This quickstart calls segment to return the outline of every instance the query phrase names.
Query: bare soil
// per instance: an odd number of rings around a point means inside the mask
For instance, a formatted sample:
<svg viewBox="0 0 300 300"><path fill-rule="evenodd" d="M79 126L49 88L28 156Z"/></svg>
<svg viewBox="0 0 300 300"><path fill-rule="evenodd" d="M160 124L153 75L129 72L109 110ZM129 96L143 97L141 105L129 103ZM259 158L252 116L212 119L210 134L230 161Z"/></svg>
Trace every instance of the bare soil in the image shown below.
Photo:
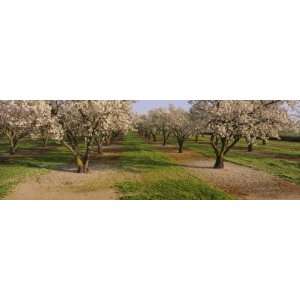
<svg viewBox="0 0 300 300"><path fill-rule="evenodd" d="M211 167L214 165L214 160L210 159L190 150L186 150L181 154L177 153L175 146L169 146L167 147L159 147L157 148L166 153L179 165L187 169L191 173L209 184L226 192L232 195L238 199L252 200L254 199L261 200L296 199L300 199L300 186L259 170L242 166L227 162L225 162L225 169L215 169Z"/></svg>
<svg viewBox="0 0 300 300"><path fill-rule="evenodd" d="M119 194L115 187L115 183L122 180L135 179L138 175L124 171L119 168L118 161L121 153L125 148L121 145L113 145L105 149L105 153L98 159L93 160L91 164L91 172L88 174L76 174L74 166L67 166L58 170L49 171L47 174L26 179L24 182L19 184L12 193L5 198L9 199L29 199L38 200L51 199L56 200L87 199L85 200L119 199ZM181 154L177 153L176 147L155 145L156 149L165 153L174 161L174 164L182 166L192 174L198 177L212 186L221 189L239 199L300 199L300 186L294 184L262 171L226 162L225 168L220 170L212 168L214 161L194 151L186 150Z"/></svg>
<svg viewBox="0 0 300 300"><path fill-rule="evenodd" d="M119 169L118 160L123 149L124 148L120 145L107 146L103 155L93 154L94 158L91 162L90 167L91 171L87 174L77 174L75 166L70 165L56 170L47 172L47 174L28 178L17 186L6 198L14 200L20 199L41 200L111 200L119 199L119 194L114 184L121 180L132 177L133 175Z"/></svg>
<svg viewBox="0 0 300 300"><path fill-rule="evenodd" d="M112 185L113 183L113 179L116 175L116 170L102 165L102 169L93 171L88 174L79 174L75 173L75 169L63 170L57 170L51 171L44 175L26 180L25 182L19 184L16 188L7 198L12 200L19 199L45 200L49 199L56 200L70 200L74 199L79 200L87 200L118 199L118 194Z"/></svg>

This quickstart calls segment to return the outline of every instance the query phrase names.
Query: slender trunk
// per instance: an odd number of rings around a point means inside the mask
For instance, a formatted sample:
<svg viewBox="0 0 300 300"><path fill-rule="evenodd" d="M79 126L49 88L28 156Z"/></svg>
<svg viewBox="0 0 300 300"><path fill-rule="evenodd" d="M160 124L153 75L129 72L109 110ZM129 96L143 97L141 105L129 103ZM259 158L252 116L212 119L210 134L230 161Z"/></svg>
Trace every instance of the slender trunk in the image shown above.
<svg viewBox="0 0 300 300"><path fill-rule="evenodd" d="M166 134L163 134L163 146L166 146L167 141Z"/></svg>
<svg viewBox="0 0 300 300"><path fill-rule="evenodd" d="M75 157L75 161L77 168L77 173L85 173L84 170L84 164L82 159L80 155L76 155Z"/></svg>
<svg viewBox="0 0 300 300"><path fill-rule="evenodd" d="M49 138L48 136L47 136L43 138L43 147L47 147Z"/></svg>
<svg viewBox="0 0 300 300"><path fill-rule="evenodd" d="M103 151L102 142L100 138L97 138L97 153L99 154L103 154Z"/></svg>
<svg viewBox="0 0 300 300"><path fill-rule="evenodd" d="M151 135L150 134L146 134L145 137L145 138L148 144L149 143L151 142Z"/></svg>
<svg viewBox="0 0 300 300"><path fill-rule="evenodd" d="M199 140L199 135L197 133L195 136L195 142L198 142Z"/></svg>
<svg viewBox="0 0 300 300"><path fill-rule="evenodd" d="M170 136L170 133L168 131L164 131L163 136L163 146L167 146L166 145Z"/></svg>
<svg viewBox="0 0 300 300"><path fill-rule="evenodd" d="M87 146L84 157L83 158L83 173L88 173L89 171L89 167L90 151L90 142Z"/></svg>
<svg viewBox="0 0 300 300"><path fill-rule="evenodd" d="M252 152L253 150L253 144L251 143L249 144L248 145L248 152Z"/></svg>
<svg viewBox="0 0 300 300"><path fill-rule="evenodd" d="M10 155L14 155L16 153L18 141L16 139L12 138L11 140L10 138L10 146L9 151Z"/></svg>
<svg viewBox="0 0 300 300"><path fill-rule="evenodd" d="M267 140L263 139L262 143L263 145L267 145Z"/></svg>
<svg viewBox="0 0 300 300"><path fill-rule="evenodd" d="M16 148L14 146L10 146L9 153L10 155L14 155L16 152Z"/></svg>
<svg viewBox="0 0 300 300"><path fill-rule="evenodd" d="M84 162L84 173L88 173L89 171L89 157L85 159Z"/></svg>
<svg viewBox="0 0 300 300"><path fill-rule="evenodd" d="M97 145L97 153L99 154L103 154L103 151L101 143L98 142Z"/></svg>
<svg viewBox="0 0 300 300"><path fill-rule="evenodd" d="M107 146L109 145L109 136L106 136L104 139L104 145Z"/></svg>
<svg viewBox="0 0 300 300"><path fill-rule="evenodd" d="M224 155L222 154L218 154L217 156L216 154L216 159L215 163L214 168L219 169L223 169L224 167Z"/></svg>
<svg viewBox="0 0 300 300"><path fill-rule="evenodd" d="M178 153L183 153L183 147L184 141L182 140L178 140Z"/></svg>
<svg viewBox="0 0 300 300"><path fill-rule="evenodd" d="M153 142L156 142L157 140L156 135L154 134L152 134Z"/></svg>

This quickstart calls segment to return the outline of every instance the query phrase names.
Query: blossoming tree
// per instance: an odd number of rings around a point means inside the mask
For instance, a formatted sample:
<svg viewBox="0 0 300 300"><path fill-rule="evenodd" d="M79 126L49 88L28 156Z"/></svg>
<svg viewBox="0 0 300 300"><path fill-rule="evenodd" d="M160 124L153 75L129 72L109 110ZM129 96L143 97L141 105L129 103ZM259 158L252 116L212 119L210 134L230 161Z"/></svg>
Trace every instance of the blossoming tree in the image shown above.
<svg viewBox="0 0 300 300"><path fill-rule="evenodd" d="M13 101L0 101L0 117L2 125L2 130L4 134L8 139L10 145L9 154L15 154L18 147L19 142L24 138L34 134L36 129L43 124L44 124L45 120L50 119L51 113L49 106L43 101L30 101L17 100Z"/></svg>
<svg viewBox="0 0 300 300"><path fill-rule="evenodd" d="M156 129L162 136L162 145L165 146L172 132L171 125L171 120L170 113L169 109L162 108L158 108L149 112L149 116L152 121L152 126L156 128Z"/></svg>
<svg viewBox="0 0 300 300"><path fill-rule="evenodd" d="M203 101L191 101L193 111L196 112L198 111L202 118L205 118L208 131L211 137L210 142L216 156L214 168L224 168L224 157L237 142L244 137L253 144L254 138L270 136L278 136L278 132L288 121L288 115L286 110L281 101L274 100L266 101L232 101L234 100L222 101L215 100Z"/></svg>
<svg viewBox="0 0 300 300"><path fill-rule="evenodd" d="M104 119L101 122L96 133L96 139L95 139L97 147L97 151L99 154L103 153L103 144L108 145L112 143L115 138L121 137L125 133L129 131L132 127L133 120L132 107L133 101L127 101L114 101L110 104L112 110L115 110L115 113L111 113Z"/></svg>
<svg viewBox="0 0 300 300"><path fill-rule="evenodd" d="M181 108L177 108L172 106L171 105L169 109L170 119L170 125L172 132L176 138L178 146L178 152L182 154L183 150L184 142L192 135L195 127L195 125L192 120L191 115L190 113Z"/></svg>
<svg viewBox="0 0 300 300"><path fill-rule="evenodd" d="M73 154L77 168L77 173L87 173L89 170L89 164L92 147L94 145L99 134L105 134L112 129L110 129L111 122L117 118L119 122L122 120L128 124L130 123L130 103L127 101L96 101L89 100L85 101L66 101L60 104L56 114L57 120L57 125L61 130L62 134L57 134L56 139L61 141L64 146Z"/></svg>

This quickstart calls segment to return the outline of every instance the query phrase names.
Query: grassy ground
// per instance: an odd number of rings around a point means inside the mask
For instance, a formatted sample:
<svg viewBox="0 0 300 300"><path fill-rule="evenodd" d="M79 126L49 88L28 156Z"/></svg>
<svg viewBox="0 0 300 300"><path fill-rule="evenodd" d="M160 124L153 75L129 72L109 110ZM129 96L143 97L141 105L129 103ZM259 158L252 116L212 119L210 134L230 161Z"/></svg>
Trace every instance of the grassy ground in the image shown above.
<svg viewBox="0 0 300 300"><path fill-rule="evenodd" d="M70 155L67 150L63 147L50 143L46 149L37 141L30 141L26 140L20 143L18 151L15 155L12 156L8 154L8 145L6 139L0 139L0 146L0 199L5 197L12 189L16 185L27 177L44 174L49 170L56 168L70 161Z"/></svg>
<svg viewBox="0 0 300 300"><path fill-rule="evenodd" d="M266 145L262 145L260 140L254 148L253 152L247 152L246 142L242 141L234 147L226 156L226 160L234 163L262 170L300 185L300 143L295 142L275 141L271 141ZM200 138L200 144L193 141L186 142L186 147L202 154L208 157L214 157L214 154L207 137Z"/></svg>
<svg viewBox="0 0 300 300"><path fill-rule="evenodd" d="M116 172L121 175L116 178L109 178L113 182L117 182L115 187L121 194L121 199L228 199L231 197L221 191L217 191L190 174L182 168L177 166L164 154L154 150L152 146L144 143L142 140L133 135L128 135L125 139L123 145L126 151L121 151L120 159L118 164L121 172ZM24 141L20 144L18 152L11 157L8 153L8 146L6 140L1 139L0 144L0 199L5 197L15 186L27 177L34 176L38 176L46 173L50 170L56 169L71 162L72 157L67 149L54 143L50 143L47 148L43 148L39 141Z"/></svg>
<svg viewBox="0 0 300 300"><path fill-rule="evenodd" d="M117 187L121 194L123 199L223 199L231 197L221 192L216 190L199 180L181 167L176 165L166 154L154 149L153 145L146 144L140 139L130 134L125 139L123 144L126 150L121 153L119 165L120 170L135 175L117 182ZM61 146L51 143L45 150L38 141L23 141L17 154L13 156L8 155L8 146L6 140L0 139L0 199L5 197L10 190L26 177L43 174L50 170L58 168L71 162L72 158L68 150ZM226 160L238 164L259 169L278 176L300 185L300 143L277 141L270 141L268 145L261 145L259 141L253 152L246 152L246 144L242 141L228 153ZM200 139L200 144L189 140L184 146L207 157L215 157L206 137Z"/></svg>
<svg viewBox="0 0 300 300"><path fill-rule="evenodd" d="M140 175L137 180L126 180L118 183L117 186L122 195L121 199L146 199L148 200L155 199L230 199L230 196L207 185L197 178L190 174L181 167L175 165L175 163L164 154L154 150L152 146L144 143L141 139L133 135L128 135L124 141L124 145L127 150L122 154L120 163L123 170L130 172L136 173Z"/></svg>

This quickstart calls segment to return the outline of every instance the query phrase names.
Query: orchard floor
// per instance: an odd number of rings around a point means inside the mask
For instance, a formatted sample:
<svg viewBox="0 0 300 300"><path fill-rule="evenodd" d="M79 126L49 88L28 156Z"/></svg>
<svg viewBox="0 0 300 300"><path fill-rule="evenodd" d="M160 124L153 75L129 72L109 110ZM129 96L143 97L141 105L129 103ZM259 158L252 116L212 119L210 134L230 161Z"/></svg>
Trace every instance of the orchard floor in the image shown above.
<svg viewBox="0 0 300 300"><path fill-rule="evenodd" d="M36 200L45 200L49 199L56 200L69 200L73 199L80 200L92 200L115 199L119 198L117 191L110 186L110 179L116 176L116 170L107 166L102 166L102 170L95 170L87 174L77 174L73 169L57 171L51 171L44 175L34 177L26 180L26 181L19 184L12 193L7 196L8 199L16 200L21 199L25 200L29 199Z"/></svg>
<svg viewBox="0 0 300 300"><path fill-rule="evenodd" d="M91 162L91 171L86 174L78 174L75 167L72 165L65 165L56 170L52 170L42 175L30 176L24 181L18 184L14 190L5 198L15 200L23 199L24 200L30 199L35 200L70 200L74 199L79 200L111 200L118 199L120 195L118 191L114 186L115 182L126 178L130 178L130 174L120 169L118 163L119 157L123 149L122 145L114 145L106 147L104 155L97 155L95 160Z"/></svg>
<svg viewBox="0 0 300 300"><path fill-rule="evenodd" d="M185 195L198 196L196 189L201 188L212 197L217 194L218 199L226 199L226 195L230 195L234 199L300 199L300 186L264 171L232 163L226 161L224 170L217 170L212 168L214 160L192 149L186 149L183 154L178 154L175 145L171 145L164 147L157 144L145 144L139 145L139 141L130 139L123 143L106 147L104 155L95 155L91 163L91 172L87 174L77 174L73 166L65 162L57 168L48 171L44 174L37 173L29 176L20 181L4 198L9 199L60 199L64 200L75 199L99 200L104 199L144 199L148 193L152 192L153 188L157 188L159 192L151 194L148 199L156 199L155 195L163 195L162 199L168 199L168 190L178 188L179 192L181 187L186 188ZM170 190L171 199L176 199ZM193 187L186 187L189 183ZM160 186L156 185L159 180ZM198 178L199 182L194 181Z"/></svg>
<svg viewBox="0 0 300 300"><path fill-rule="evenodd" d="M296 200L300 199L300 186L282 179L276 176L271 175L266 172L228 162L225 162L225 169L213 169L214 160L206 157L200 154L190 150L185 150L183 154L178 154L175 146L169 146L165 147L159 146L156 148L165 152L178 162L178 164L189 170L194 175L216 187L234 196L234 198L249 200L257 199L258 200L279 199Z"/></svg>

